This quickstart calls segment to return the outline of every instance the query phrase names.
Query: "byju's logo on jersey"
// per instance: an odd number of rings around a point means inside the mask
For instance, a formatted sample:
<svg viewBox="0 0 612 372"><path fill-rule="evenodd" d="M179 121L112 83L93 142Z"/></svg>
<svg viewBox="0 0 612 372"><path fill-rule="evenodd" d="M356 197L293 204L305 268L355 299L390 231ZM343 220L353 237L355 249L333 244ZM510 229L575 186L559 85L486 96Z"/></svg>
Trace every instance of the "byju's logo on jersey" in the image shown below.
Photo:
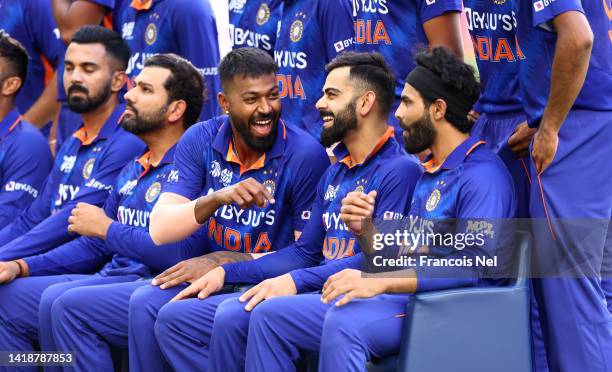
<svg viewBox="0 0 612 372"><path fill-rule="evenodd" d="M231 11L238 12L242 12L245 4L246 2L246 0L231 0L228 7L230 12Z"/></svg>
<svg viewBox="0 0 612 372"><path fill-rule="evenodd" d="M353 38L349 38L351 39L342 40L335 43L334 44L335 51L338 53L342 51L347 48L354 43L354 42Z"/></svg>
<svg viewBox="0 0 612 372"><path fill-rule="evenodd" d="M123 24L122 29L122 38L125 40L132 40L133 38L133 32L135 24L135 22L128 22Z"/></svg>
<svg viewBox="0 0 612 372"><path fill-rule="evenodd" d="M324 196L324 200L331 200L335 199L337 193L340 187L340 185L333 187L332 185L328 185L327 191L326 192Z"/></svg>
<svg viewBox="0 0 612 372"><path fill-rule="evenodd" d="M262 3L257 13L256 19L256 23L260 26L265 25L263 24L267 23L270 18L270 10L269 6L265 3Z"/></svg>
<svg viewBox="0 0 612 372"><path fill-rule="evenodd" d="M544 9L544 4L542 0L541 0L534 3L533 4L535 12L538 12Z"/></svg>
<svg viewBox="0 0 612 372"><path fill-rule="evenodd" d="M214 160L211 164L211 168L210 173L212 177L216 178L220 176L221 174L221 169L220 165L218 161Z"/></svg>
<svg viewBox="0 0 612 372"><path fill-rule="evenodd" d="M60 171L66 173L70 173L73 168L75 164L76 160L76 155L74 156L65 156L64 155L62 164L60 166Z"/></svg>

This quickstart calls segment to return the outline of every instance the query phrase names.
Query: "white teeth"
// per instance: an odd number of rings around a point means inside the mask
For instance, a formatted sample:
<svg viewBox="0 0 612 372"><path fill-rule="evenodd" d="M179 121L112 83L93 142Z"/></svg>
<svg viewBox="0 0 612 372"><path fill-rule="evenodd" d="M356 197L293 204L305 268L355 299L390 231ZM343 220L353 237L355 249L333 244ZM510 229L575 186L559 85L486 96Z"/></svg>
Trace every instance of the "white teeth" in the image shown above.
<svg viewBox="0 0 612 372"><path fill-rule="evenodd" d="M332 121L334 118L331 116L325 116L324 118L323 116L323 121Z"/></svg>
<svg viewBox="0 0 612 372"><path fill-rule="evenodd" d="M255 121L254 123L257 125L267 125L271 124L271 120L265 120L263 121Z"/></svg>

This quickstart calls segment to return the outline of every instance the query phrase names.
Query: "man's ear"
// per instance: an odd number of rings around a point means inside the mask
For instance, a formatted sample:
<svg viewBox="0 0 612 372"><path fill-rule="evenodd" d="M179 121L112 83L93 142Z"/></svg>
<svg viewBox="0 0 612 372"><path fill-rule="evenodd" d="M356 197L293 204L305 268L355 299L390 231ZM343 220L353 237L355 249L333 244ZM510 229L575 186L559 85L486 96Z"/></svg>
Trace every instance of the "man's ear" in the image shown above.
<svg viewBox="0 0 612 372"><path fill-rule="evenodd" d="M111 90L114 94L118 92L124 87L128 80L128 77L125 71L116 71L113 75L111 79Z"/></svg>
<svg viewBox="0 0 612 372"><path fill-rule="evenodd" d="M227 97L224 92L219 92L217 98L219 105L222 109L224 114L229 114L229 102Z"/></svg>
<svg viewBox="0 0 612 372"><path fill-rule="evenodd" d="M430 114L431 118L437 121L443 120L445 116L447 108L447 105L445 101L441 99L436 99L430 106Z"/></svg>
<svg viewBox="0 0 612 372"><path fill-rule="evenodd" d="M187 103L183 100L176 100L178 101L173 101L169 106L168 111L169 113L168 118L168 122L173 123L177 122L183 118L187 108Z"/></svg>
<svg viewBox="0 0 612 372"><path fill-rule="evenodd" d="M360 100L359 104L357 108L358 113L363 117L368 116L374 108L376 101L376 96L375 92L371 91L366 91L362 96Z"/></svg>
<svg viewBox="0 0 612 372"><path fill-rule="evenodd" d="M22 85L22 79L16 76L6 78L2 83L1 90L2 95L7 96L11 96L16 94L16 93Z"/></svg>

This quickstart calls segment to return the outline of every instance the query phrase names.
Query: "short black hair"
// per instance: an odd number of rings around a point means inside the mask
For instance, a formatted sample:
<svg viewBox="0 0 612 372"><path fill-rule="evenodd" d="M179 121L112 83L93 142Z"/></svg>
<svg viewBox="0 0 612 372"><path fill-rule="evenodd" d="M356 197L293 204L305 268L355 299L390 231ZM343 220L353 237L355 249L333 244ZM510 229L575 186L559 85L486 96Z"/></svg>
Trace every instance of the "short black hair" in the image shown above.
<svg viewBox="0 0 612 372"><path fill-rule="evenodd" d="M278 67L272 57L267 53L260 49L247 47L235 49L229 52L221 61L218 68L220 79L225 90L227 84L233 81L234 77L238 75L255 78L271 74L276 74Z"/></svg>
<svg viewBox="0 0 612 372"><path fill-rule="evenodd" d="M375 52L371 53L357 52L346 52L339 55L324 67L328 73L335 69L343 67L350 67L350 79L357 80L362 83L365 89L374 91L377 97L381 115L387 117L395 99L395 77L391 68L381 54Z"/></svg>
<svg viewBox="0 0 612 372"><path fill-rule="evenodd" d="M428 69L440 78L442 82L461 92L471 101L475 102L478 100L481 90L481 86L476 77L475 71L473 67L463 62L446 47L436 47L431 50L423 50L415 54L415 62L419 65ZM465 117L460 117L452 113L447 110L445 116L446 120L463 133L469 133L472 127L473 123L467 119L467 112ZM432 104L428 100L424 99L426 106Z"/></svg>
<svg viewBox="0 0 612 372"><path fill-rule="evenodd" d="M191 62L175 54L168 53L153 56L146 60L144 67L158 67L170 70L170 75L164 83L164 87L168 93L169 97L169 101L183 100L187 103L187 107L183 117L183 124L186 130L198 120L203 104L204 98L205 84L201 73L195 68Z"/></svg>
<svg viewBox="0 0 612 372"><path fill-rule="evenodd" d="M125 42L117 32L116 32L101 26L86 25L78 29L73 35L70 43L85 44L90 44L99 43L104 45L107 54L114 58L119 64L119 70L125 70L127 69L131 53L129 46Z"/></svg>
<svg viewBox="0 0 612 372"><path fill-rule="evenodd" d="M9 75L4 77L9 77L16 76L20 78L22 83L20 89L24 84L27 77L28 61L28 54L25 48L16 40L7 33L0 30L0 56L7 64Z"/></svg>

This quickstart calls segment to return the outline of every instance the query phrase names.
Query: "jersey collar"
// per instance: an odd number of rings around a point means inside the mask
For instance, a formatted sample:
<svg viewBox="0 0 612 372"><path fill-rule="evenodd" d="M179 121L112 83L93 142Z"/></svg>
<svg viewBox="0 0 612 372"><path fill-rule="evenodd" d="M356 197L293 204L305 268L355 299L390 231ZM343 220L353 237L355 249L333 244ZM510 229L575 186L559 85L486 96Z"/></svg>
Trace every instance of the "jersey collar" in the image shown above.
<svg viewBox="0 0 612 372"><path fill-rule="evenodd" d="M85 146L90 145L96 141L101 139L105 139L109 137L115 130L117 126L121 124L125 110L125 104L119 104L112 113L107 120L101 129L97 136L92 137L88 139L87 133L84 126L81 126L72 136L78 139L84 147Z"/></svg>
<svg viewBox="0 0 612 372"><path fill-rule="evenodd" d="M137 0L132 0L130 6L132 8L136 10L136 11L149 10L153 4L154 0L148 0L143 3L141 1Z"/></svg>
<svg viewBox="0 0 612 372"><path fill-rule="evenodd" d="M223 155L226 161L235 163L240 165L240 175L247 171L262 168L266 163L266 161L282 156L285 150L287 135L287 129L285 123L280 119L277 129L277 135L275 143L270 150L262 155L250 168L246 168L235 154L231 138L232 134L232 130L229 121L229 117L224 117L225 122L221 126L214 140L213 147L215 150Z"/></svg>
<svg viewBox="0 0 612 372"><path fill-rule="evenodd" d="M346 165L349 169L355 166L360 166L366 163L373 157L380 152L384 145L388 143L390 139L394 137L394 128L389 126L388 126L384 134L380 138L370 153L366 157L362 163L356 164L352 158L348 150L344 144L340 143L334 148L333 152L337 159L341 159L338 162Z"/></svg>
<svg viewBox="0 0 612 372"><path fill-rule="evenodd" d="M439 169L449 170L453 169L463 162L470 154L475 149L486 142L470 136L452 151L441 166L434 163L433 155L429 155L422 164L422 165L427 173L436 173Z"/></svg>
<svg viewBox="0 0 612 372"><path fill-rule="evenodd" d="M157 168L161 166L166 164L170 164L174 163L174 156L176 145L175 144L165 153L160 163L156 165L152 165L149 161L151 153L148 148L142 156L135 160L142 168L142 171L139 177L140 179L144 176L149 172L151 168Z"/></svg>
<svg viewBox="0 0 612 372"><path fill-rule="evenodd" d="M17 108L13 108L0 122L0 139L5 137L9 133L18 125L21 120L21 116Z"/></svg>

